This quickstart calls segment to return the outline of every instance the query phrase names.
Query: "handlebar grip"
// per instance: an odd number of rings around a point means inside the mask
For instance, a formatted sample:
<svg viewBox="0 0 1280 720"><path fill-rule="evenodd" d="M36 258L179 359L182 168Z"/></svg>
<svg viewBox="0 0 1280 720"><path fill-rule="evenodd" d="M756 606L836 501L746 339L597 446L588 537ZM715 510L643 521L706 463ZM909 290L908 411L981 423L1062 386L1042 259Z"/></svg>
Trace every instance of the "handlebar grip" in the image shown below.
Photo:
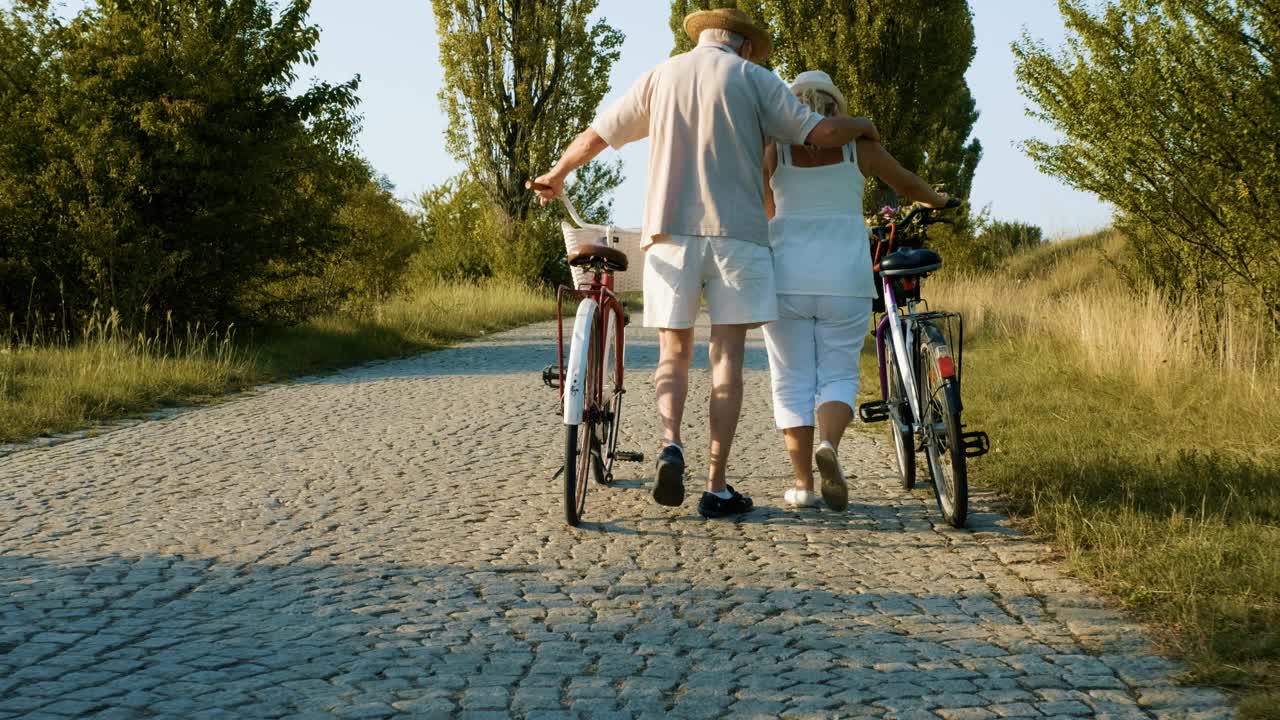
<svg viewBox="0 0 1280 720"><path fill-rule="evenodd" d="M944 209L951 209L960 207L962 204L961 198L957 197L950 197Z"/></svg>
<svg viewBox="0 0 1280 720"><path fill-rule="evenodd" d="M569 198L567 193L561 193L558 198L564 205L570 217L576 226L581 228L587 224ZM552 190L551 186L544 184L535 182L532 180L527 180L525 184L526 189L537 191L548 190Z"/></svg>

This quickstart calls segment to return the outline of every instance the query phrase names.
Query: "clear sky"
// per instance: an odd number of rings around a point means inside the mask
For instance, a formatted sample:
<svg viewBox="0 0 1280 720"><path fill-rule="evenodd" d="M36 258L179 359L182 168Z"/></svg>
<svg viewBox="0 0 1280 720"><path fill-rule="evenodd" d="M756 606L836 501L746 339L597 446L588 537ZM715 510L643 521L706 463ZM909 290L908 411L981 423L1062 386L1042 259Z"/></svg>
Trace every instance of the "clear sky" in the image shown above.
<svg viewBox="0 0 1280 720"><path fill-rule="evenodd" d="M442 82L434 21L429 0L313 0L312 18L322 29L317 67L301 69L301 82L313 77L340 82L358 73L362 76L363 150L377 169L390 177L402 197L412 197L455 174L461 168L443 149L444 118L436 98ZM1041 174L1017 146L1029 137L1052 137L1051 131L1025 115L1025 103L1016 86L1010 44L1023 30L1056 46L1062 43L1063 31L1055 0L973 0L978 55L967 76L981 115L974 132L984 145L984 156L978 168L972 199L976 207L990 205L994 218L1026 221L1041 225L1050 236L1071 235L1108 224L1111 210L1092 196L1076 192ZM658 0L600 0L598 13L627 35L622 57L612 70L612 91L605 102L624 90L637 75L668 56L672 41L667 23L668 3ZM615 196L615 221L626 226L640 223L646 168L647 143L641 142L623 149L625 181Z"/></svg>

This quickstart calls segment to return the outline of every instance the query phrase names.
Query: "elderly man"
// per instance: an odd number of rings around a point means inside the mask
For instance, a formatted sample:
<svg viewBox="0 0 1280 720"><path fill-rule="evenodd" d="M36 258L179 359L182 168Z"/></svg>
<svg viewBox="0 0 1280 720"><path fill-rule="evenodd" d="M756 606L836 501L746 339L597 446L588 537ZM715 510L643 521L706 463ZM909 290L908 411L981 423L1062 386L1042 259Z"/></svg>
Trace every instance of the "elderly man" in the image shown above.
<svg viewBox="0 0 1280 720"><path fill-rule="evenodd" d="M706 489L697 509L707 519L751 511L752 501L726 484L727 463L742 405L742 373L746 332L776 318L776 299L767 223L763 203L763 153L766 140L837 148L861 137L878 140L874 126L864 118L825 118L802 105L778 76L757 64L771 52L771 39L740 10L724 9L691 13L683 26L697 47L650 70L573 141L551 171L533 181L544 204L561 194L566 176L592 159L608 146L615 148L649 137L648 191L644 219L644 325L659 328L660 358L656 378L657 403L663 426L662 450L658 459L653 496L661 505L678 506L684 501L684 457L680 434L694 344L693 328L703 294L711 321L710 352L713 386L710 402L710 464Z"/></svg>

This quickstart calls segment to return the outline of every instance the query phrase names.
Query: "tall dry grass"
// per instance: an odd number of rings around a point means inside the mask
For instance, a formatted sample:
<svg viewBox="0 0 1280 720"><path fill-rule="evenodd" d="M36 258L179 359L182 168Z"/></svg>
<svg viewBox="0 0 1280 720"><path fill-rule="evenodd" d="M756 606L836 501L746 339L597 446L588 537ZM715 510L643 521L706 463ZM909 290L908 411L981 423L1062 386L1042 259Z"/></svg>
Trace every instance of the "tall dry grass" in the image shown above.
<svg viewBox="0 0 1280 720"><path fill-rule="evenodd" d="M170 405L197 402L268 381L437 348L459 340L553 316L555 299L546 291L517 281L447 282L420 281L409 290L385 302L317 318L296 327L254 332L177 326L167 317L156 326L130 330L113 311L91 319L78 334L59 326L49 326L18 334L13 323L0 341L0 442L17 442L41 435L61 433Z"/></svg>
<svg viewBox="0 0 1280 720"><path fill-rule="evenodd" d="M1014 258L1001 272L981 276L962 273L942 276L930 283L926 294L935 305L964 313L967 335L1042 336L1052 338L1075 353L1085 367L1098 374L1119 374L1149 387L1168 381L1170 374L1212 374L1246 396L1274 398L1280 390L1280 344L1270 326L1244 311L1228 305L1214 317L1197 303L1172 304L1153 287L1131 287L1112 264L1123 255L1123 238L1112 231L1044 247Z"/></svg>
<svg viewBox="0 0 1280 720"><path fill-rule="evenodd" d="M1241 718L1280 720L1280 510L1280 348L1270 326L1233 307L1214 318L1194 304L1173 305L1151 288L1134 287L1123 278L1124 239L1113 233L1101 233L1015 255L997 272L983 276L952 274L927 283L923 292L933 305L965 313L964 400L966 425L989 432L994 452L969 464L972 486L997 491L1030 529L1052 541L1065 555L1068 568L1102 588L1158 627L1169 649L1187 661L1190 682L1220 685L1238 695Z"/></svg>

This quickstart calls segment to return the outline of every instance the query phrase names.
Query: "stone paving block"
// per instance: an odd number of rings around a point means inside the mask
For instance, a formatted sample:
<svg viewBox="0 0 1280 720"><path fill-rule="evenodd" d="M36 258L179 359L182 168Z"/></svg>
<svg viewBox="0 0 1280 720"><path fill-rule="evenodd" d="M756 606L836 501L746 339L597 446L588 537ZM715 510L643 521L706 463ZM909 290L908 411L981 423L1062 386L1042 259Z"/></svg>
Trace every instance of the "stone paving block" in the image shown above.
<svg viewBox="0 0 1280 720"><path fill-rule="evenodd" d="M943 708L933 711L939 716L945 720L990 720L998 716L990 710L985 708L975 707L961 707L959 708Z"/></svg>
<svg viewBox="0 0 1280 720"><path fill-rule="evenodd" d="M1002 718L1013 717L1036 717L1041 715L1037 708L1025 702L1019 702L1015 703L1004 703L985 706L987 710Z"/></svg>

